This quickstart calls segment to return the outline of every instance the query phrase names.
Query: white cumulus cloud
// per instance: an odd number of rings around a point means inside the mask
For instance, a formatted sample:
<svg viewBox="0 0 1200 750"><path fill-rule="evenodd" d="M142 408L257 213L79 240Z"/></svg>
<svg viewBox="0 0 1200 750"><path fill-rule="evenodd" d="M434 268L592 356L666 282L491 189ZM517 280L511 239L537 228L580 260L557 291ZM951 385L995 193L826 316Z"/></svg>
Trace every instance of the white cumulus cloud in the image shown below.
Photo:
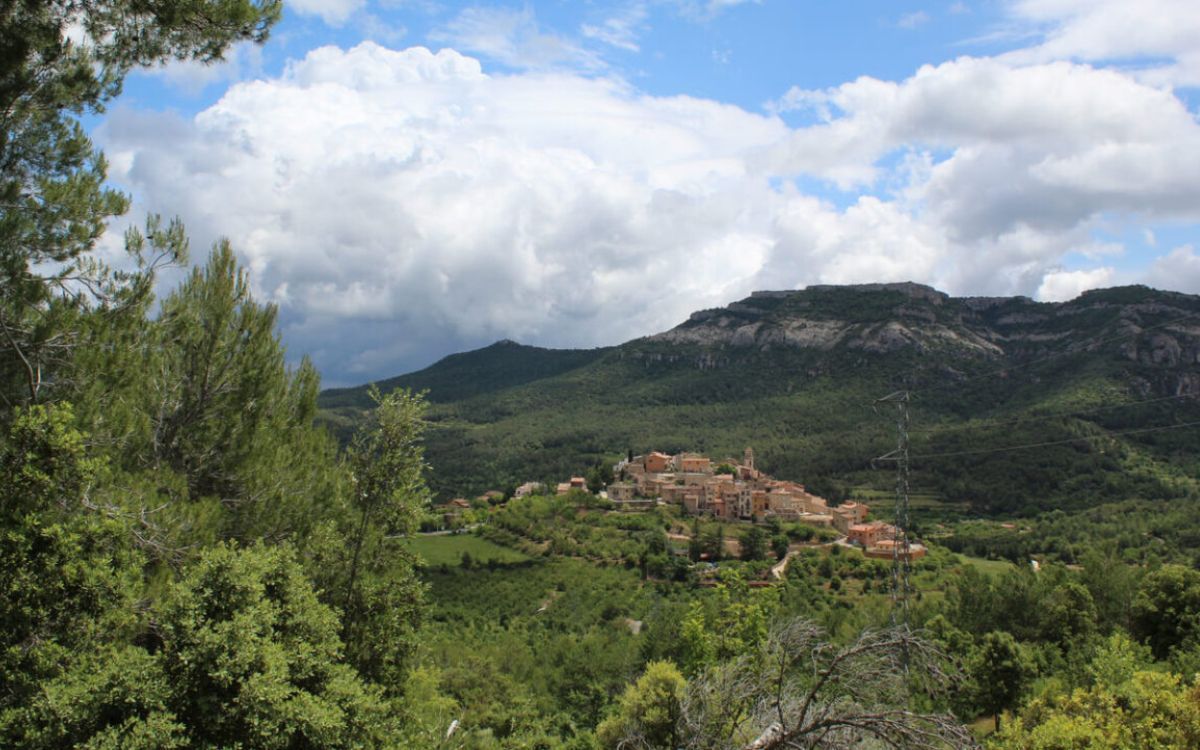
<svg viewBox="0 0 1200 750"><path fill-rule="evenodd" d="M1076 298L1085 291L1110 285L1114 275L1114 269L1106 267L1096 269L1069 271L1054 271L1045 276L1037 291L1036 298L1041 301L1050 302L1068 301Z"/></svg>
<svg viewBox="0 0 1200 750"><path fill-rule="evenodd" d="M1015 19L1028 25L1040 35L1039 43L1014 52L1009 57L1025 61L1036 60L1072 59L1098 62L1121 61L1133 63L1141 68L1140 77L1150 82L1180 86L1200 86L1200 15L1196 0L1052 0L1010 0L1010 11Z"/></svg>
<svg viewBox="0 0 1200 750"><path fill-rule="evenodd" d="M891 82L865 77L826 91L792 90L777 105L777 109L809 108L827 121L795 131L770 157L769 168L826 178L848 188L870 186L880 178L880 160L896 151L929 150L944 153L912 195L958 239L970 241L996 238L1025 226L1063 232L1105 211L1142 213L1158 217L1200 217L1200 124L1174 93L1140 83L1120 72L1065 62L1015 66L993 59L963 58L936 66L925 66L904 82Z"/></svg>
<svg viewBox="0 0 1200 750"><path fill-rule="evenodd" d="M1192 245L1186 244L1173 249L1168 253L1155 259L1141 281L1153 287L1200 294L1200 258Z"/></svg>
<svg viewBox="0 0 1200 750"><path fill-rule="evenodd" d="M790 129L779 115L755 113L702 98L651 96L616 78L556 71L556 65L516 66L526 53L478 27L475 45L514 55L514 66L528 71L504 76L487 73L478 60L447 48L393 50L371 43L314 50L279 76L238 84L196 117L115 110L97 135L112 161L112 178L135 193L140 209L181 215L201 247L219 236L228 235L248 267L258 294L279 304L285 337L295 355L309 353L331 383L363 382L427 364L438 356L506 337L540 345L591 346L618 342L672 326L693 310L727 303L760 288L795 288L810 283L918 280L958 294L1032 294L1055 299L1114 278L1110 270L1062 271L1063 256L1118 251L1096 241L1092 231L1100 215L1132 215L1195 220L1200 205L1200 126L1174 95L1120 74L1070 62L1023 65L967 58L923 69L901 82L863 78L826 91L796 91L779 104L817 108L825 116L816 125ZM868 188L840 203L806 194L789 179L797 174ZM515 38L537 41L542 33L517 17ZM1191 255L1167 256L1163 268L1190 267Z"/></svg>
<svg viewBox="0 0 1200 750"><path fill-rule="evenodd" d="M775 198L764 181L747 175L742 154L783 137L780 121L700 99L644 97L617 82L560 75L487 76L476 61L452 51L390 50L367 42L349 51L321 48L291 66L283 78L236 84L218 103L191 120L128 111L114 112L103 134L116 178L133 189L146 209L179 212L201 243L227 233L245 259L260 295L280 302L286 334L295 351L310 352L335 382L385 374L451 349L508 337L550 344L608 344L675 323L697 307L716 305L744 292L770 246L766 206Z"/></svg>

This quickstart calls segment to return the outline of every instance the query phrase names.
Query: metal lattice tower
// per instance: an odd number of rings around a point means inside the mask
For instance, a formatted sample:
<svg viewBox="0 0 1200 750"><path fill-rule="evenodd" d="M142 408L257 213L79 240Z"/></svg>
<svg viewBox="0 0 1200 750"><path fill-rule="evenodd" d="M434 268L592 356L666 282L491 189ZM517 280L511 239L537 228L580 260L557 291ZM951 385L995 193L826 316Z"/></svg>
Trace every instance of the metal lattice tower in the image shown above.
<svg viewBox="0 0 1200 750"><path fill-rule="evenodd" d="M898 391L875 401L877 413L881 405L894 405L897 433L897 449L875 459L873 463L887 461L896 463L895 518L895 538L893 546L892 577L892 596L893 602L892 621L894 625L908 626L909 599L912 591L911 582L909 483L909 392Z"/></svg>

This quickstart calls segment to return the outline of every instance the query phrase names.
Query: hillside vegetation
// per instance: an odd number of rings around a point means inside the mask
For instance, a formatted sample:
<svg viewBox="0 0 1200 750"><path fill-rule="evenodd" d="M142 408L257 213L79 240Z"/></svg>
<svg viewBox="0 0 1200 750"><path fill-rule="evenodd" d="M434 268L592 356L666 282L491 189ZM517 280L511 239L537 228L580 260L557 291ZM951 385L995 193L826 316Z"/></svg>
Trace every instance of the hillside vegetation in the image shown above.
<svg viewBox="0 0 1200 750"><path fill-rule="evenodd" d="M888 488L891 477L871 468L871 459L896 447L894 413L876 406L875 400L899 389L910 391L914 485L955 507L995 514L1027 514L1053 508L1083 508L1106 502L1184 497L1196 491L1200 433L1186 424L1200 420L1200 298L1135 286L1093 291L1067 303L1039 303L1023 298L955 298L913 283L759 293L725 308L698 312L672 330L608 349L557 352L505 342L443 360L424 370L386 382L429 391L431 428L428 441L434 491L446 497L514 485L527 480L558 480L633 450L700 451L718 458L753 445L762 467L774 475L801 481L836 500L860 488ZM364 387L322 393L322 419L345 435L366 406ZM1000 450L1035 443L1036 449Z"/></svg>

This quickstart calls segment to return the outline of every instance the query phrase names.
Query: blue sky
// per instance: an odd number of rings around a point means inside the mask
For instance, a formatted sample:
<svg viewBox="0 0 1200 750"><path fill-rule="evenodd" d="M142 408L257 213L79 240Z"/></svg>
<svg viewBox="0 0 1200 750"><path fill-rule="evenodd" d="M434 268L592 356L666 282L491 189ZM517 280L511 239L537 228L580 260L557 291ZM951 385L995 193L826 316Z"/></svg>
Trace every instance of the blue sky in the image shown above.
<svg viewBox="0 0 1200 750"><path fill-rule="evenodd" d="M516 18L539 34L584 49L605 67L591 70L592 74L618 74L648 94L663 96L684 95L708 98L761 111L793 86L809 89L831 87L864 75L894 80L906 77L922 65L939 63L966 54L991 54L1013 48L1019 41L997 2L946 2L934 7L883 2L732 1L713 4L682 1L610 3L588 1L496 4L437 2L328 3L313 0L298 7L285 5L284 18L256 61L242 72L251 75L278 75L287 63L324 44L350 47L368 39L393 48L421 45L435 49L455 46L452 28L465 12L489 10L499 25L501 17ZM217 100L231 79L209 73L215 80L204 82L206 75L135 75L127 85L126 102L193 113ZM483 55L492 71L517 72L525 67L503 57ZM308 7L358 7L343 20L335 13L328 22Z"/></svg>
<svg viewBox="0 0 1200 750"><path fill-rule="evenodd" d="M544 346L604 346L671 327L696 309L726 304L756 289L911 279L957 294L1022 294L1045 300L1069 299L1087 288L1136 282L1200 294L1200 123L1200 15L1191 0L965 0L958 2L805 2L801 0L639 0L612 2L451 3L432 0L292 0L266 46L237 48L217 67L176 64L130 76L123 96L89 126L112 160L111 181L135 197L134 223L150 211L181 216L194 236L195 257L220 236L229 237L246 265L259 298L278 303L284 339L294 357L310 353L330 384L357 383L421 367L446 354L507 338ZM118 221L105 244L114 254L122 226Z"/></svg>

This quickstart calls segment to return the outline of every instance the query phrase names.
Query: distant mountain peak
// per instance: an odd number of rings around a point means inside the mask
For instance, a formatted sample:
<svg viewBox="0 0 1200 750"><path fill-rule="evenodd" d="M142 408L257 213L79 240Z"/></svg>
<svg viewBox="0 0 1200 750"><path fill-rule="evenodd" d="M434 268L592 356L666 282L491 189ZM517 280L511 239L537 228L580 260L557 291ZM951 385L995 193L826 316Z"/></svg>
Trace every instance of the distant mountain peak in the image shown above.
<svg viewBox="0 0 1200 750"><path fill-rule="evenodd" d="M810 285L803 291L847 291L871 293L876 292L898 292L914 299L921 299L938 304L950 299L949 295L930 286L910 281L900 282L872 283L837 285Z"/></svg>
<svg viewBox="0 0 1200 750"><path fill-rule="evenodd" d="M1141 285L1092 290L1068 302L1038 302L1026 297L953 297L930 286L911 282L842 285L812 285L800 290L757 291L724 307L698 311L673 329L640 340L652 346L685 346L736 357L736 352L764 352L775 349L846 350L885 353L908 349L921 353L955 350L970 357L1002 358L1007 353L1029 356L1031 350L1054 348L1056 342L1074 341L1080 347L1119 333L1115 328L1125 317L1139 322L1144 314L1182 313L1195 308L1195 296L1159 291ZM1081 320L1078 316L1105 309L1119 309L1118 318Z"/></svg>
<svg viewBox="0 0 1200 750"><path fill-rule="evenodd" d="M830 284L813 284L800 289L780 290L760 290L752 291L749 299L756 300L783 299L804 294L808 292L863 292L867 293L878 292L898 292L915 299L924 299L939 304L951 297L947 294L927 285L910 281L898 282L867 283L838 285Z"/></svg>

